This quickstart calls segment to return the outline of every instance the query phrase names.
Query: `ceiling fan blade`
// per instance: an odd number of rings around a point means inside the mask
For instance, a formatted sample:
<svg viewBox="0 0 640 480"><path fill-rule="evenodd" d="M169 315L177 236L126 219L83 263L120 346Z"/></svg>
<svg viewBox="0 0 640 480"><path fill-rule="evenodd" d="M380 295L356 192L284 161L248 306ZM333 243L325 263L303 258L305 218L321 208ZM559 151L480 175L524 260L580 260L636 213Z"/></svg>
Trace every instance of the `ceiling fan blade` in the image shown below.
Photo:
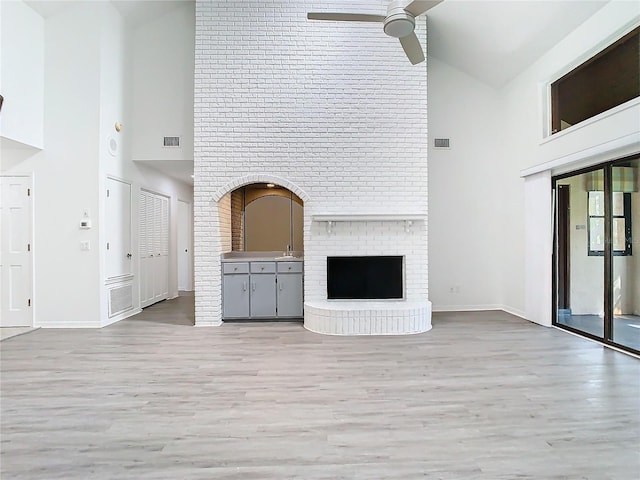
<svg viewBox="0 0 640 480"><path fill-rule="evenodd" d="M414 32L406 36L399 39L402 46L408 58L413 65L420 63L425 60L425 56L417 36Z"/></svg>
<svg viewBox="0 0 640 480"><path fill-rule="evenodd" d="M384 22L385 16L381 15L364 14L344 13L323 13L311 12L306 15L309 20L347 21L366 22Z"/></svg>
<svg viewBox="0 0 640 480"><path fill-rule="evenodd" d="M410 13L415 17L421 15L430 9L442 2L444 0L415 0L405 7L404 10Z"/></svg>

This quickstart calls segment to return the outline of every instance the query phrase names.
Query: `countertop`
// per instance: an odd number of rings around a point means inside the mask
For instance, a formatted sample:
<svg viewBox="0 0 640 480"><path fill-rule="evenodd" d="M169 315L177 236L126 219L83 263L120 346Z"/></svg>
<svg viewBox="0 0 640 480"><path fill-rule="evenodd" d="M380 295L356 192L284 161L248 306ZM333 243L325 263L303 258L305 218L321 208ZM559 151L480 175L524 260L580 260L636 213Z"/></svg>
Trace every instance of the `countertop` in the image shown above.
<svg viewBox="0 0 640 480"><path fill-rule="evenodd" d="M228 252L221 255L221 262L251 262L258 261L281 262L296 261L300 262L304 260L301 252L296 251L292 252L290 256L284 255L284 253L279 251L271 252Z"/></svg>

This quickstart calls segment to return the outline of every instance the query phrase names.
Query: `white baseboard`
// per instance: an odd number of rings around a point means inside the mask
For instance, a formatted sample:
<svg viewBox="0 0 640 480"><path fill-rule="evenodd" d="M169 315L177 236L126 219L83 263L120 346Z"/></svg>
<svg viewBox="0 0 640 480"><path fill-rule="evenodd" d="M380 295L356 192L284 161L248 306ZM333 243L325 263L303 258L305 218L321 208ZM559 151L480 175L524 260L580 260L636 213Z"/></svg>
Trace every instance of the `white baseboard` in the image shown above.
<svg viewBox="0 0 640 480"><path fill-rule="evenodd" d="M219 321L221 322L199 322L194 325L196 327L216 327L220 326L225 322Z"/></svg>
<svg viewBox="0 0 640 480"><path fill-rule="evenodd" d="M123 313L115 316L111 318L108 318L106 323L101 326L105 327L117 322L125 319L142 312L142 308L134 308Z"/></svg>

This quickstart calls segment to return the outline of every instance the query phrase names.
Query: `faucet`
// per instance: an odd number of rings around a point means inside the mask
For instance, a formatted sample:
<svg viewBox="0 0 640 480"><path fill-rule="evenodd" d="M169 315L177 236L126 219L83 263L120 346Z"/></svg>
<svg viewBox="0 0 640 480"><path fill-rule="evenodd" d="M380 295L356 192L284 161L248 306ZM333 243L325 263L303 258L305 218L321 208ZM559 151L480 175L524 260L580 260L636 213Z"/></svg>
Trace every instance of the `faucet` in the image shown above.
<svg viewBox="0 0 640 480"><path fill-rule="evenodd" d="M284 252L284 256L292 256L291 244L287 244L286 247L286 251Z"/></svg>

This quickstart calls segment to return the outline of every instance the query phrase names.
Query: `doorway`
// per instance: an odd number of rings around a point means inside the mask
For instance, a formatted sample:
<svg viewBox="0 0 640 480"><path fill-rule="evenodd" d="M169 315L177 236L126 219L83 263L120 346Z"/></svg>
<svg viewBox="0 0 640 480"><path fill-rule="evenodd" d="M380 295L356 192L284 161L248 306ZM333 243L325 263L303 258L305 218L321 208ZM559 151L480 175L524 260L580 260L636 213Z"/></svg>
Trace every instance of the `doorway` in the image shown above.
<svg viewBox="0 0 640 480"><path fill-rule="evenodd" d="M33 283L32 268L32 213L31 178L24 176L1 176L0 181L0 282L1 287L0 310L0 327L29 327L33 325L32 304L32 287Z"/></svg>
<svg viewBox="0 0 640 480"><path fill-rule="evenodd" d="M553 186L557 200L555 209L554 276L554 325L635 353L640 353L640 196L638 185L640 178L640 156L635 156L553 178Z"/></svg>
<svg viewBox="0 0 640 480"><path fill-rule="evenodd" d="M140 306L143 308L168 298L169 260L169 197L141 190L139 200L139 242L140 274Z"/></svg>
<svg viewBox="0 0 640 480"><path fill-rule="evenodd" d="M193 229L192 224L192 204L178 199L178 221L177 232L178 254L178 291L193 291L193 274L192 233Z"/></svg>

